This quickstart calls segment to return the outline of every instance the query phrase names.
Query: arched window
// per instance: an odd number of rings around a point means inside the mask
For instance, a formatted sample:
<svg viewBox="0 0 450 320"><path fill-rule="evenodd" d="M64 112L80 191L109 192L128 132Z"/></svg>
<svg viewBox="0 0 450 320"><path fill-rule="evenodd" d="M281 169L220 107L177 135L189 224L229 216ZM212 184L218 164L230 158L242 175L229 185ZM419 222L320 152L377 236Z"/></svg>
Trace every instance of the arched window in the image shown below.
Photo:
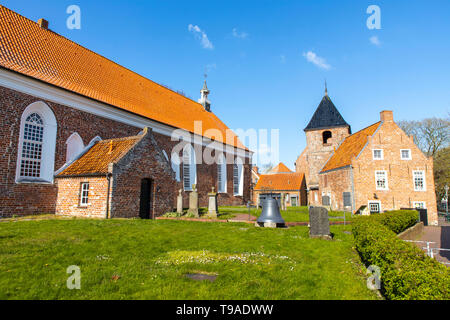
<svg viewBox="0 0 450 320"><path fill-rule="evenodd" d="M56 119L51 109L44 102L35 102L28 106L24 111L21 118L16 171L16 182L44 182L53 183L56 136L57 127Z"/></svg>
<svg viewBox="0 0 450 320"><path fill-rule="evenodd" d="M217 166L218 172L218 192L221 193L227 193L227 168L225 156L221 153L218 158Z"/></svg>
<svg viewBox="0 0 450 320"><path fill-rule="evenodd" d="M172 153L171 158L171 165L172 169L175 173L175 177L176 181L180 182L180 158L178 154L176 153Z"/></svg>
<svg viewBox="0 0 450 320"><path fill-rule="evenodd" d="M332 136L332 135L331 131L325 131L322 133L323 139L323 144L325 144L329 143L328 141Z"/></svg>
<svg viewBox="0 0 450 320"><path fill-rule="evenodd" d="M233 194L236 195L243 195L243 163L241 158L237 157L233 166Z"/></svg>
<svg viewBox="0 0 450 320"><path fill-rule="evenodd" d="M183 149L183 182L184 190L187 191L192 191L192 185L197 183L196 165L195 152L192 146L193 145L187 144Z"/></svg>
<svg viewBox="0 0 450 320"><path fill-rule="evenodd" d="M75 132L67 139L66 144L66 163L67 163L73 160L82 152L84 148L84 144L82 139L78 133L76 132Z"/></svg>

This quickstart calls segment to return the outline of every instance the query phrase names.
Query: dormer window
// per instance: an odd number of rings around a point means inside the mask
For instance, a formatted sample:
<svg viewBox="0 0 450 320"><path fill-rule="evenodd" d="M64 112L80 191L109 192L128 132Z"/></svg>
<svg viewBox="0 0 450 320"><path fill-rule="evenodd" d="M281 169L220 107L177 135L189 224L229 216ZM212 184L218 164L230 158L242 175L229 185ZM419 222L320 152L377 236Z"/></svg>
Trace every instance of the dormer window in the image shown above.
<svg viewBox="0 0 450 320"><path fill-rule="evenodd" d="M383 160L384 156L383 155L383 150L381 149L373 149L373 160Z"/></svg>
<svg viewBox="0 0 450 320"><path fill-rule="evenodd" d="M330 144L329 139L332 138L332 134L331 131L325 131L322 133L323 139L323 144Z"/></svg>

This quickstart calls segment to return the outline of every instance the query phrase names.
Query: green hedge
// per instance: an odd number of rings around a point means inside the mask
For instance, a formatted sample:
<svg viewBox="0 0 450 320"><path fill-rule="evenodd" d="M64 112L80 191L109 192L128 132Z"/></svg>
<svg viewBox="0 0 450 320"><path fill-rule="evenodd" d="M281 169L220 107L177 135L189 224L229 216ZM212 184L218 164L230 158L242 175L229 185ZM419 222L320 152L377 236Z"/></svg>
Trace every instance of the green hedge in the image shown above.
<svg viewBox="0 0 450 320"><path fill-rule="evenodd" d="M403 241L397 237L397 234L414 225L417 221L418 213L414 211L395 211L354 219L352 226L356 247L363 261L368 265L377 265L381 271L382 292L387 299L450 299L450 269L425 255L423 251L413 244Z"/></svg>

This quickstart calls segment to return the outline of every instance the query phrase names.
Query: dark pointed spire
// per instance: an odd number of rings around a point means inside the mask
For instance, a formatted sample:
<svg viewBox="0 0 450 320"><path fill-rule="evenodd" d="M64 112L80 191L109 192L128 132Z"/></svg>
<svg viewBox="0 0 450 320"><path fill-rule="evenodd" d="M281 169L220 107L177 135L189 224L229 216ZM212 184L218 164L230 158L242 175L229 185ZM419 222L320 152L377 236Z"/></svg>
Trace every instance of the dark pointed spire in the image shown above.
<svg viewBox="0 0 450 320"><path fill-rule="evenodd" d="M340 127L350 127L348 123L344 119L335 106L329 97L328 94L326 82L325 83L325 94L309 123L305 129L305 131L314 130L318 130L327 128Z"/></svg>

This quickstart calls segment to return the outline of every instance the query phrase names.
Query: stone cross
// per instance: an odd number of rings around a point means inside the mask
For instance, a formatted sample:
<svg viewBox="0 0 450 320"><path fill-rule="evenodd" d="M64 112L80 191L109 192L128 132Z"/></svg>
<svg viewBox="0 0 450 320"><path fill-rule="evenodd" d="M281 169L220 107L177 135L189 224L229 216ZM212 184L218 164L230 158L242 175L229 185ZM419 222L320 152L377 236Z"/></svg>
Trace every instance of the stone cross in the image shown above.
<svg viewBox="0 0 450 320"><path fill-rule="evenodd" d="M328 209L321 207L309 207L310 233L310 238L319 238L331 240L331 236L329 224Z"/></svg>

